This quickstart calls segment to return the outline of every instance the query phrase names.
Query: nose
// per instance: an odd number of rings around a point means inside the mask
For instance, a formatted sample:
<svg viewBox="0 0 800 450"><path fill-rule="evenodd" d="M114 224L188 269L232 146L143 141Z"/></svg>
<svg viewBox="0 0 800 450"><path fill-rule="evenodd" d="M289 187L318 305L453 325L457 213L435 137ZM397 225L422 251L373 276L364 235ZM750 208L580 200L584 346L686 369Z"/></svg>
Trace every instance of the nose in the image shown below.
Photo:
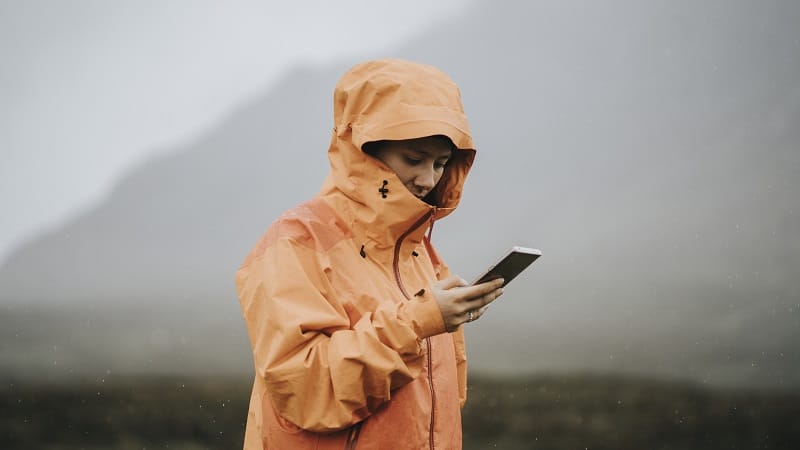
<svg viewBox="0 0 800 450"><path fill-rule="evenodd" d="M414 181L415 186L426 193L433 189L436 183L436 172L433 166L425 166L420 168L416 174Z"/></svg>

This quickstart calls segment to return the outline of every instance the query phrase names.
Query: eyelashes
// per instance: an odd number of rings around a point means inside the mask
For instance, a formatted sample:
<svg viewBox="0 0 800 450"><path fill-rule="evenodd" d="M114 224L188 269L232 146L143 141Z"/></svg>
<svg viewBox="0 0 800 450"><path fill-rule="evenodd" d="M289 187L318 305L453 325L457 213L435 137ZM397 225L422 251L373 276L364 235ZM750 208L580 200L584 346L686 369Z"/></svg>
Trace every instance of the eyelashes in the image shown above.
<svg viewBox="0 0 800 450"><path fill-rule="evenodd" d="M404 160L407 164L412 166L416 166L424 162L424 159L414 158L415 157L404 156ZM439 170L445 167L449 160L444 161L436 161L433 165L435 169Z"/></svg>

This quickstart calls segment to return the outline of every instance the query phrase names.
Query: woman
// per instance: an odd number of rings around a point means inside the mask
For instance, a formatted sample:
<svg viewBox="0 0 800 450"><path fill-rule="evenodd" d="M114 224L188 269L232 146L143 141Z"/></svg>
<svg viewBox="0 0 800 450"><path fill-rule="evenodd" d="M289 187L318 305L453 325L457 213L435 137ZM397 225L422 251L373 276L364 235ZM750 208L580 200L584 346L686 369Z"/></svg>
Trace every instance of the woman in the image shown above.
<svg viewBox="0 0 800 450"><path fill-rule="evenodd" d="M460 200L463 184L475 155L456 84L434 67L398 60L384 60L359 64L342 76L334 92L334 129L328 153L332 169L317 197L283 214L266 232L237 273L237 289L253 349L256 372L247 423L245 448L294 449L336 449L461 448L460 410L466 398L466 365L462 324L480 317L487 304L502 294L502 279L471 287L450 272L429 241L433 223L452 212Z"/></svg>

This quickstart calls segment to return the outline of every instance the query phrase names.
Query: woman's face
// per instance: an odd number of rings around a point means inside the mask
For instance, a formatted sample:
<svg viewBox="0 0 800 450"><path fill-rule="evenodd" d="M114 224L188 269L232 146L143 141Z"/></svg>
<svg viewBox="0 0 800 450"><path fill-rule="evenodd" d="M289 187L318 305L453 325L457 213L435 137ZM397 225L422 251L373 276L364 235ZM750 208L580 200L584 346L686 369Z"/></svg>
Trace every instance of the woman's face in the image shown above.
<svg viewBox="0 0 800 450"><path fill-rule="evenodd" d="M445 165L451 157L452 145L448 138L441 136L430 136L416 139L385 141L381 141L371 145L367 151L392 169L409 191L420 199L424 198L437 184L443 175Z"/></svg>

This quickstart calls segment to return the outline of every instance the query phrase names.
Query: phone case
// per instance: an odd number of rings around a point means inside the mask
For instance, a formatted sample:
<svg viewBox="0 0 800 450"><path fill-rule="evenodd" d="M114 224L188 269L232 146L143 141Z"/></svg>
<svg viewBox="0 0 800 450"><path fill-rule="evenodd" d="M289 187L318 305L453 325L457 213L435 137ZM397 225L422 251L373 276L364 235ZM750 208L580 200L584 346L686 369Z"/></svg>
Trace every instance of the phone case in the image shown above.
<svg viewBox="0 0 800 450"><path fill-rule="evenodd" d="M477 279L473 284L478 284L498 278L503 278L504 282L503 286L505 286L518 275L537 259L541 256L541 252L537 249L515 246L510 249L502 259Z"/></svg>

